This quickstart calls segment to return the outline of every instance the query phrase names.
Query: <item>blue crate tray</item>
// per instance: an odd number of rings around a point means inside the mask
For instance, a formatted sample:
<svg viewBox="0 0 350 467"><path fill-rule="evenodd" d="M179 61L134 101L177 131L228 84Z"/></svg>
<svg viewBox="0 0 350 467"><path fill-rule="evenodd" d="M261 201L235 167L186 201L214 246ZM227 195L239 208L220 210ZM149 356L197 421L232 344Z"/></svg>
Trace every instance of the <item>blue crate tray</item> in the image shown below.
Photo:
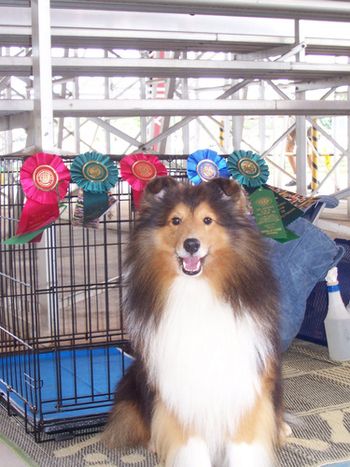
<svg viewBox="0 0 350 467"><path fill-rule="evenodd" d="M9 393L10 402L18 411L24 414L27 409L27 416L32 419L47 421L68 419L85 416L102 415L109 411L113 403L113 394L116 386L122 375L124 370L130 366L132 358L118 347L103 346L91 348L83 348L68 350L60 350L36 353L18 353L0 357L0 392L7 396L7 387L13 388ZM35 369L39 369L39 373L35 375ZM37 409L33 410L36 405Z"/></svg>

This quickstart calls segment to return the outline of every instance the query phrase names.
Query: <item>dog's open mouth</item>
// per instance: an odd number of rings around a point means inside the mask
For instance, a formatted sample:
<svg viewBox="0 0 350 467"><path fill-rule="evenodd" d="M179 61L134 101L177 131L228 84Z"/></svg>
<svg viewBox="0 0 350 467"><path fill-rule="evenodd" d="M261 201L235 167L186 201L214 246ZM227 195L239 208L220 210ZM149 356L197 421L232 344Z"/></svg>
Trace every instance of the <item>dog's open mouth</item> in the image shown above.
<svg viewBox="0 0 350 467"><path fill-rule="evenodd" d="M182 270L185 274L194 276L200 273L202 269L202 263L204 259L198 256L191 256L193 255L180 258L182 257L179 257L179 261L181 266L182 266Z"/></svg>

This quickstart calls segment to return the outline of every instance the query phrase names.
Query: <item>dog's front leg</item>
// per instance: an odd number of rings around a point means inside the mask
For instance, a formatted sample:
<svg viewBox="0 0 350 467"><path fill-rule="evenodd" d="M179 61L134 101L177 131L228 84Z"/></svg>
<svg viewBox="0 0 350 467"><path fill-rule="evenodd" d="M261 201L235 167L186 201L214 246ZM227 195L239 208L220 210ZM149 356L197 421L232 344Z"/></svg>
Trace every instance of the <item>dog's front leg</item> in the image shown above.
<svg viewBox="0 0 350 467"><path fill-rule="evenodd" d="M274 467L274 462L273 457L269 449L267 449L264 445L257 442L255 443L234 443L232 442L227 444L226 449L225 456L224 467Z"/></svg>
<svg viewBox="0 0 350 467"><path fill-rule="evenodd" d="M186 444L179 447L176 451L171 453L166 461L165 467L211 467L210 454L207 446L203 440L197 437L192 437L187 440Z"/></svg>
<svg viewBox="0 0 350 467"><path fill-rule="evenodd" d="M162 401L158 400L155 404L153 414L151 432L151 443L158 455L160 460L164 462L165 467L211 467L211 463L209 450L204 440L194 434L182 426L174 415L170 412Z"/></svg>
<svg viewBox="0 0 350 467"><path fill-rule="evenodd" d="M278 438L278 434L275 410L271 397L267 392L263 392L257 399L252 409L243 416L239 425L236 431L226 442L224 449L224 462L221 464L225 467L275 467L275 445Z"/></svg>

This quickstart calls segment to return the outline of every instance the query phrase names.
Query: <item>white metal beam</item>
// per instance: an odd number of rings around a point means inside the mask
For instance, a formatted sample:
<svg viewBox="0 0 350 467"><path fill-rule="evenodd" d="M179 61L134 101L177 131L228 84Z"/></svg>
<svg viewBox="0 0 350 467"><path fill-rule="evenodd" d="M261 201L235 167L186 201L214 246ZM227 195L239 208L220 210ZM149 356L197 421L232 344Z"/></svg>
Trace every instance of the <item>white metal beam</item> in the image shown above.
<svg viewBox="0 0 350 467"><path fill-rule="evenodd" d="M81 76L132 76L147 77L151 76L158 77L213 77L253 79L262 79L266 78L275 79L279 78L290 79L317 79L331 77L335 78L340 77L350 76L350 65L298 63L288 62L228 61L214 60L189 60L167 59L149 59L79 58L53 58L52 62L53 66L53 74L68 76L74 74Z"/></svg>
<svg viewBox="0 0 350 467"><path fill-rule="evenodd" d="M340 86L349 86L350 84L350 77L346 78L342 77L340 78L332 79L318 80L314 80L310 82L300 83L299 82L296 86L296 90L299 91L306 91L323 89L339 87Z"/></svg>
<svg viewBox="0 0 350 467"><path fill-rule="evenodd" d="M52 94L51 46L50 25L50 0L32 0L31 4L32 8L32 53L33 81L34 97L33 102L34 106L33 111L34 143L37 148L42 151L53 147L53 119ZM30 57L20 57L26 59Z"/></svg>
<svg viewBox="0 0 350 467"><path fill-rule="evenodd" d="M180 14L194 14L236 16L269 17L275 18L316 19L340 21L344 21L350 18L350 5L347 1L325 0L219 0L214 1L210 0L173 0L169 2L162 0L129 0L125 1L95 0L52 0L52 8L75 8L99 10L137 11L146 12L168 12ZM12 0L12 4L18 4L23 5L23 0Z"/></svg>
<svg viewBox="0 0 350 467"><path fill-rule="evenodd" d="M29 112L22 112L24 113L19 113L7 116L0 117L0 131L7 131L19 128L26 128L29 126L30 118L31 116Z"/></svg>
<svg viewBox="0 0 350 467"><path fill-rule="evenodd" d="M104 120L100 118L90 118L90 120L94 122L97 125L109 132L126 141L133 146L137 147L141 147L142 143L136 139L130 136Z"/></svg>
<svg viewBox="0 0 350 467"><path fill-rule="evenodd" d="M201 60L155 59L88 58L64 57L60 58L52 58L53 76L117 76L128 77L132 76L147 77L194 77L209 78L213 77L255 79L318 79L325 79L330 78L334 79L350 77L350 64L323 64L284 62L279 61L271 62L247 61ZM0 75L32 75L32 61L30 57L0 57Z"/></svg>
<svg viewBox="0 0 350 467"><path fill-rule="evenodd" d="M274 47L263 50L256 51L252 52L240 53L234 53L235 60L241 61L256 60L262 60L266 58L280 56L288 53L292 50L292 45L283 45L285 46ZM305 42L301 47L306 47Z"/></svg>
<svg viewBox="0 0 350 467"><path fill-rule="evenodd" d="M72 1L65 4L68 9L51 9L52 39L52 47L77 47L126 48L149 50L211 50L238 53L261 51L274 46L292 45L295 41L288 27L289 20L281 20L267 29L264 19L217 16L213 20L206 16L200 15L198 10L194 15L182 14L182 8L178 7L176 14L162 13L147 13L96 10L102 4L91 2L95 9L69 9L79 6ZM29 0L22 3L15 0L6 3L2 0L0 4L0 44L29 47L31 43L31 32L30 9L22 6L28 6ZM328 27L322 37L307 36L309 53L347 54L350 40L344 36L333 38ZM317 19L318 3L314 8L312 20ZM107 1L112 10L118 2ZM156 31L153 24L157 24Z"/></svg>
<svg viewBox="0 0 350 467"><path fill-rule="evenodd" d="M295 139L296 147L296 188L298 193L305 195L307 194L306 172L307 168L307 145L306 138L307 134L306 129L306 122L305 115L297 115L295 120L296 124L296 135ZM296 41L301 42L303 38L302 36L301 25L298 18L294 23L295 37ZM297 63L299 63L305 59L305 50L301 50L299 54L296 57ZM305 99L305 92L301 91L302 92L295 92L296 100L295 102Z"/></svg>
<svg viewBox="0 0 350 467"><path fill-rule="evenodd" d="M314 115L318 116L325 115L343 115L347 116L350 112L350 101L327 101L305 100L292 101L272 100L268 101L256 100L175 100L160 99L156 100L147 99L143 100L132 99L126 100L93 100L89 99L79 100L72 99L66 100L56 98L53 102L54 117L100 117L104 116L113 117L175 115L187 115L191 116L206 115ZM0 116L10 115L14 113L33 110L33 101L27 100L6 100L1 100Z"/></svg>
<svg viewBox="0 0 350 467"><path fill-rule="evenodd" d="M29 129L28 134L33 140L36 151L51 151L54 145L53 125L51 49L50 12L50 0L31 0L32 32L32 55L33 77L33 106L31 132ZM55 264L56 260L56 253L53 236L46 231L43 235L44 248L38 252L38 284L39 288L53 291L57 281ZM56 332L54 328L56 321L55 313L57 295L50 293L41 295L39 299L40 309L40 326L45 333L49 331Z"/></svg>
<svg viewBox="0 0 350 467"><path fill-rule="evenodd" d="M282 115L286 114L303 115L348 115L350 111L350 101L312 101L308 100L292 101L270 100L272 101L252 100L174 100L160 99L158 100L124 100L120 101L110 100L54 100L54 115L59 116L94 116L98 115L105 116L182 115L254 115Z"/></svg>

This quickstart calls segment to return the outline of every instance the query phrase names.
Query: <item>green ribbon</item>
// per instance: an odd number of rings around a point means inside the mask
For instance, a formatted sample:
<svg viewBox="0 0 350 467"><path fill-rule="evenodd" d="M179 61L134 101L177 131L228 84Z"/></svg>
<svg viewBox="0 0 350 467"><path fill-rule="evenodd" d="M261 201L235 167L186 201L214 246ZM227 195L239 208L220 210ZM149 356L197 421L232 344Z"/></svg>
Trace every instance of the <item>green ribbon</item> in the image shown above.
<svg viewBox="0 0 350 467"><path fill-rule="evenodd" d="M47 229L53 225L55 224L51 221L50 223L42 227L41 228L25 234L17 235L11 237L1 242L1 244L8 245L21 245L29 242L34 239L41 234ZM67 204L66 204L62 202L60 204L59 202L60 216L61 216L63 212L67 209Z"/></svg>
<svg viewBox="0 0 350 467"><path fill-rule="evenodd" d="M24 244L29 242L42 233L48 228L54 224L50 222L50 224L32 232L26 234L14 236L2 242L1 243L5 245L19 245Z"/></svg>
<svg viewBox="0 0 350 467"><path fill-rule="evenodd" d="M109 206L108 193L104 192L105 193L92 193L85 191L83 197L84 195L84 223L99 218L102 214L106 212Z"/></svg>
<svg viewBox="0 0 350 467"><path fill-rule="evenodd" d="M271 190L260 187L253 192L249 196L251 203L256 223L259 229L263 235L278 240L283 240L287 239L287 233L283 223L281 217L274 194Z"/></svg>

